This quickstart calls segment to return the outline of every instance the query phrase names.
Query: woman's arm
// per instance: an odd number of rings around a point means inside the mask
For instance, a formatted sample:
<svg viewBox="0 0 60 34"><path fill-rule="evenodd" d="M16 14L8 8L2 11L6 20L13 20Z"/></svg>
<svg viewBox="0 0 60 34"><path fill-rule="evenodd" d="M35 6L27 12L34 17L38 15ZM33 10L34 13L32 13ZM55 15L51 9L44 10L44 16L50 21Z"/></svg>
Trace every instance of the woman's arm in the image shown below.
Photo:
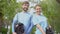
<svg viewBox="0 0 60 34"><path fill-rule="evenodd" d="M42 28L39 24L36 24L36 27L43 33L41 34L46 34Z"/></svg>

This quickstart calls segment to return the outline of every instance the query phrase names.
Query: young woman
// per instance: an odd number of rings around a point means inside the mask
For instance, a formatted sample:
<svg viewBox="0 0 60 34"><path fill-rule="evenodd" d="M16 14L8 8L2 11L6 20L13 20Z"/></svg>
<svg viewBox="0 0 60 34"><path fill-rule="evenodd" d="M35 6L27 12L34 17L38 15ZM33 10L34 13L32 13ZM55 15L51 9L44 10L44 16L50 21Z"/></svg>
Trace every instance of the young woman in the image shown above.
<svg viewBox="0 0 60 34"><path fill-rule="evenodd" d="M35 34L46 34L45 30L46 32L47 22L47 18L45 16L41 15L41 6L40 5L36 5L35 8L36 12L37 13L33 14L32 21L35 26L36 24L36 29Z"/></svg>

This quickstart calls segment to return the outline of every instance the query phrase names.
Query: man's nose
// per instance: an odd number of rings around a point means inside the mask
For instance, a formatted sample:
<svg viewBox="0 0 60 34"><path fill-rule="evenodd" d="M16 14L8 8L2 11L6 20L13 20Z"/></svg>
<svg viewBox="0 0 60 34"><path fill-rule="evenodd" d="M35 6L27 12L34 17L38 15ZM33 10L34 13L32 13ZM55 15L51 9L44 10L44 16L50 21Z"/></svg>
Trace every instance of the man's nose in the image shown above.
<svg viewBox="0 0 60 34"><path fill-rule="evenodd" d="M27 7L29 6L24 6Z"/></svg>

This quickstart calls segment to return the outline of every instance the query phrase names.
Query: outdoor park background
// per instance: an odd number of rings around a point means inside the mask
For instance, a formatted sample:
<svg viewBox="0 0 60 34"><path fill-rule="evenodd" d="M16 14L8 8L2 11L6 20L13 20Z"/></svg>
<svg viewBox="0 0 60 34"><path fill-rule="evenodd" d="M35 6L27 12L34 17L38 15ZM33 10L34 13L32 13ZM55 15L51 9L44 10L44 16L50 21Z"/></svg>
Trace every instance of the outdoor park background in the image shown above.
<svg viewBox="0 0 60 34"><path fill-rule="evenodd" d="M12 31L11 26L13 18L14 17L16 13L21 12L21 8L22 2L17 3L16 0L0 0L0 33L7 34L12 34L12 33L11 29ZM48 19L48 23L51 25L55 32L55 34L60 34L60 0L42 0L38 3L41 4L43 13ZM35 27L34 27L31 33L32 34L34 34L35 30ZM31 0L29 0L29 1L30 1Z"/></svg>

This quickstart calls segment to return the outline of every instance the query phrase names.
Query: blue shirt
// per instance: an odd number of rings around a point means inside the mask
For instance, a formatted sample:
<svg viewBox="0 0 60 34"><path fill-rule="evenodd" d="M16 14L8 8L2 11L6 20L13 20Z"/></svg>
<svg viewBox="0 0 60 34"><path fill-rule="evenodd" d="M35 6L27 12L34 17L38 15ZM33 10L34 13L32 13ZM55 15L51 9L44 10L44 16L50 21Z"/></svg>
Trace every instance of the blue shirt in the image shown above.
<svg viewBox="0 0 60 34"><path fill-rule="evenodd" d="M39 24L40 24L44 31L46 31L47 23L47 18L46 17L42 15L38 15L34 14L32 18L32 21L34 25ZM37 27L35 33L36 34L43 34L41 32Z"/></svg>
<svg viewBox="0 0 60 34"><path fill-rule="evenodd" d="M14 32L14 23L17 23L17 21L23 23L25 28L25 32L26 34L30 34L32 27L33 27L31 23L31 15L27 12L22 12L17 14L16 14L13 20L12 27L12 32Z"/></svg>

